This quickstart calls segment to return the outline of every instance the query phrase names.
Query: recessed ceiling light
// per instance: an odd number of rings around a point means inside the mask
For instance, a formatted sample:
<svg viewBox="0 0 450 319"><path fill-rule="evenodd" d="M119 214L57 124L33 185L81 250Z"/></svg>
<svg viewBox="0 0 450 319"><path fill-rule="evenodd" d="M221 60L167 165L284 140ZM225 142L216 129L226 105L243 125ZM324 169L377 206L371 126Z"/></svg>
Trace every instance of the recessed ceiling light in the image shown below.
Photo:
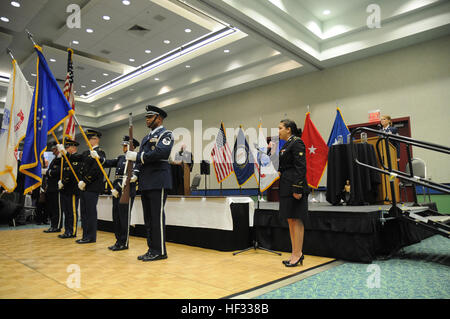
<svg viewBox="0 0 450 319"><path fill-rule="evenodd" d="M105 73L103 73L103 76L109 76L109 74Z"/></svg>
<svg viewBox="0 0 450 319"><path fill-rule="evenodd" d="M0 17L0 20L4 22L9 22L10 20L6 17L2 17L4 16Z"/></svg>
<svg viewBox="0 0 450 319"><path fill-rule="evenodd" d="M167 40L162 41L166 44L170 44L170 42L171 41Z"/></svg>
<svg viewBox="0 0 450 319"><path fill-rule="evenodd" d="M190 33L192 30L188 28L184 30L186 33Z"/></svg>
<svg viewBox="0 0 450 319"><path fill-rule="evenodd" d="M72 43L75 44L79 44L79 41L75 40L73 40Z"/></svg>
<svg viewBox="0 0 450 319"><path fill-rule="evenodd" d="M81 85L81 88L86 88L86 86L85 85Z"/></svg>
<svg viewBox="0 0 450 319"><path fill-rule="evenodd" d="M329 10L324 10L323 13L324 15L328 15L332 12Z"/></svg>
<svg viewBox="0 0 450 319"><path fill-rule="evenodd" d="M19 2L15 1L11 1L11 5L15 7L20 7L21 6Z"/></svg>
<svg viewBox="0 0 450 319"><path fill-rule="evenodd" d="M36 77L36 74L32 73L31 72L31 76Z"/></svg>
<svg viewBox="0 0 450 319"><path fill-rule="evenodd" d="M225 53L229 53L231 51L229 49L225 49L224 52Z"/></svg>
<svg viewBox="0 0 450 319"><path fill-rule="evenodd" d="M135 59L134 58L130 58L129 61L131 62L135 62Z"/></svg>
<svg viewBox="0 0 450 319"><path fill-rule="evenodd" d="M103 20L109 21L111 19L110 16L105 15L101 18L103 18Z"/></svg>
<svg viewBox="0 0 450 319"><path fill-rule="evenodd" d="M184 66L187 68L188 68L192 67L189 65Z"/></svg>
<svg viewBox="0 0 450 319"><path fill-rule="evenodd" d="M131 3L131 2L127 0L123 0L122 3L125 5L130 5Z"/></svg>
<svg viewBox="0 0 450 319"><path fill-rule="evenodd" d="M89 28L85 30L87 31L85 32L92 33L95 31L93 29Z"/></svg>
<svg viewBox="0 0 450 319"><path fill-rule="evenodd" d="M159 81L159 78L155 77L157 78L154 78L155 81Z"/></svg>
<svg viewBox="0 0 450 319"><path fill-rule="evenodd" d="M147 50L149 49L145 50L145 53L150 54L151 52L151 50Z"/></svg>
<svg viewBox="0 0 450 319"><path fill-rule="evenodd" d="M51 61L49 62L56 62L56 60L52 58L48 59Z"/></svg>
<svg viewBox="0 0 450 319"><path fill-rule="evenodd" d="M92 80L91 81L91 82L96 83L96 80L94 79Z"/></svg>

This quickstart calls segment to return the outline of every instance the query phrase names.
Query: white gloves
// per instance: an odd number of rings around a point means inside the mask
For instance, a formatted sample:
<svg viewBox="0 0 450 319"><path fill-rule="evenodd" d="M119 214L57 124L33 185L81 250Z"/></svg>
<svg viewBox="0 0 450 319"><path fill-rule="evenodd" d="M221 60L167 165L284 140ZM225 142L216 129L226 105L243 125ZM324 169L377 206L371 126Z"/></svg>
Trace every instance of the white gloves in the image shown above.
<svg viewBox="0 0 450 319"><path fill-rule="evenodd" d="M126 160L135 161L136 161L137 156L137 152L129 151L127 151L126 156Z"/></svg>
<svg viewBox="0 0 450 319"><path fill-rule="evenodd" d="M60 179L58 182L58 188L59 190L63 189L64 185Z"/></svg>
<svg viewBox="0 0 450 319"><path fill-rule="evenodd" d="M67 154L67 152L62 144L58 144L56 145L59 152L63 154Z"/></svg>
<svg viewBox="0 0 450 319"><path fill-rule="evenodd" d="M137 176L133 174L130 180L131 183L133 183L137 181L138 177Z"/></svg>
<svg viewBox="0 0 450 319"><path fill-rule="evenodd" d="M85 190L86 184L84 181L80 181L78 184L78 188L83 191Z"/></svg>
<svg viewBox="0 0 450 319"><path fill-rule="evenodd" d="M112 189L112 191L111 192L114 197L117 198L119 197L119 193L116 189Z"/></svg>
<svg viewBox="0 0 450 319"><path fill-rule="evenodd" d="M90 151L90 154L92 158L100 158L100 157L96 151L95 150L91 150L93 151Z"/></svg>

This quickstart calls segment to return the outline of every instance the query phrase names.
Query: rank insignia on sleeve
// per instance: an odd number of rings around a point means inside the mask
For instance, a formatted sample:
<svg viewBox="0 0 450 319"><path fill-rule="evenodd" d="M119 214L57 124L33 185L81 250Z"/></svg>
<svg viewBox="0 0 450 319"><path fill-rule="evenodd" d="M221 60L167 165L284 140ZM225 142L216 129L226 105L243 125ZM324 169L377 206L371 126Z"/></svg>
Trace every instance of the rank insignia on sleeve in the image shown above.
<svg viewBox="0 0 450 319"><path fill-rule="evenodd" d="M167 137L163 139L162 143L165 145L170 145L171 139L168 137Z"/></svg>

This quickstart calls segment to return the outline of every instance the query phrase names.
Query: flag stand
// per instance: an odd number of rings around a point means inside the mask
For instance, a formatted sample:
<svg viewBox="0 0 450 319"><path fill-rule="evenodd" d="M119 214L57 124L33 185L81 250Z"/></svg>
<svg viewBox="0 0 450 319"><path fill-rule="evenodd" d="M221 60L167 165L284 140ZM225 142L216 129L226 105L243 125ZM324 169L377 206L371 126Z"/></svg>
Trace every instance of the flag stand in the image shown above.
<svg viewBox="0 0 450 319"><path fill-rule="evenodd" d="M282 255L282 254L264 247L259 246L259 244L257 238L257 227L255 223L255 213L254 211L253 220L253 246L251 246L242 250L233 253L233 256L249 250L254 249L254 250L259 249L276 254L280 256ZM260 160L257 156L257 161L259 169L258 170L258 191L257 206L257 210L259 210L259 205L261 194L260 186L261 174L261 165ZM258 148L256 148L257 151L264 154L264 152Z"/></svg>

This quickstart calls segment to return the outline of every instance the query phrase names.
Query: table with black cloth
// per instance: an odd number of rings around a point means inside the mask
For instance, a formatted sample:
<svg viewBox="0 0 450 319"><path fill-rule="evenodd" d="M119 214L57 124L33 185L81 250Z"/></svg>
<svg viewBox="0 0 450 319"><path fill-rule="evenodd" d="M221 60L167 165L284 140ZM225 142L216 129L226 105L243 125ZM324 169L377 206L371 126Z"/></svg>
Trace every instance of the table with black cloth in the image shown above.
<svg viewBox="0 0 450 319"><path fill-rule="evenodd" d="M379 173L362 166L358 165L352 160L351 145L349 144L331 145L328 155L327 176L327 183L326 200L333 205L338 205L341 201L341 196L347 179L350 181L350 196L349 205L364 205L375 204L377 198L379 186L381 183L381 177ZM359 144L353 144L357 158L361 162L376 167L378 166L374 147L370 144L364 143Z"/></svg>

